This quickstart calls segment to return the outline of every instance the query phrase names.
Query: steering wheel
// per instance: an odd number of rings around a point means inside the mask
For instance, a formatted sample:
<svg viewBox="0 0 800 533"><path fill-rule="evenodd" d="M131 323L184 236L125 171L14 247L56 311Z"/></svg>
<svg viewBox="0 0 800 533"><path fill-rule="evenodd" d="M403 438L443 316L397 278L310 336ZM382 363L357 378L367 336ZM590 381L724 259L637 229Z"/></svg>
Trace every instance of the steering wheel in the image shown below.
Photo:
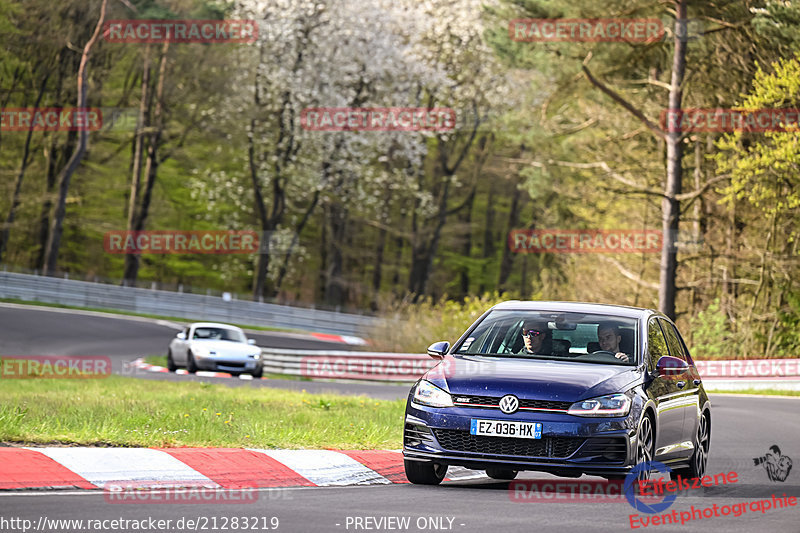
<svg viewBox="0 0 800 533"><path fill-rule="evenodd" d="M597 350L599 351L591 352L591 355L608 355L614 357L616 357L616 353L611 351L605 350Z"/></svg>

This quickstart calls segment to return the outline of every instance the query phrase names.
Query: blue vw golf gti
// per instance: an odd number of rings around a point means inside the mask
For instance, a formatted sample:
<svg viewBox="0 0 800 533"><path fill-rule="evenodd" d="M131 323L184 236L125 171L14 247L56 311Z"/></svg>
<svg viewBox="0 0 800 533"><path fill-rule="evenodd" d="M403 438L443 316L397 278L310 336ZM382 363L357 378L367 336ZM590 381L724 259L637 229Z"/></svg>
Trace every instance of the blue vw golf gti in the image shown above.
<svg viewBox="0 0 800 533"><path fill-rule="evenodd" d="M585 474L622 479L636 464L656 460L671 467L673 477L703 477L710 445L711 413L709 400L685 343L671 320L653 310L596 304L510 301L497 305L485 313L451 347L447 341L431 345L427 354L442 360L412 387L406 407L403 450L406 476L412 483L437 484L443 480L450 464L485 471L492 479L513 479L520 470L535 470L572 478ZM650 474L643 468L638 477L645 480Z"/></svg>

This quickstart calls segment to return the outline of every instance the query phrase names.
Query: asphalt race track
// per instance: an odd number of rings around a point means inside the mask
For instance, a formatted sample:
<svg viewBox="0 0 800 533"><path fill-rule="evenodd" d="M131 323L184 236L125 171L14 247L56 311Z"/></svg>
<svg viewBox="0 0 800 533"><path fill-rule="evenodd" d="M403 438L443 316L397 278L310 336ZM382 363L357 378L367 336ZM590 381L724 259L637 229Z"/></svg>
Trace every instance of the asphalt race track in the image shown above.
<svg viewBox="0 0 800 533"><path fill-rule="evenodd" d="M190 376L126 369L124 364L141 357L166 353L169 342L185 323L89 312L0 303L0 356L27 355L50 355L71 356L86 355L109 356L114 373L146 379L182 381L192 380L219 383L231 386L267 386L276 388L305 389L309 392L332 392L342 394L359 394L381 399L406 398L410 386L385 385L366 383L344 383L265 379L252 381L227 378ZM260 332L247 332L248 337L254 338L260 347L319 350L351 350L357 347L342 343L325 341L305 335L277 332Z"/></svg>
<svg viewBox="0 0 800 533"><path fill-rule="evenodd" d="M712 440L708 473L737 472L737 483L687 491L659 515L717 508L746 504L748 510L737 517L731 515L689 520L685 524L641 526L643 518L655 516L636 510L626 501L590 502L570 499L553 501L554 495L537 500L515 499L508 482L498 482L485 478L446 482L438 487L394 485L313 488L261 489L256 502L244 503L108 503L101 491L32 491L0 492L0 532L22 532L26 523L31 531L67 532L78 531L276 531L301 532L389 531L526 532L615 532L625 531L706 532L710 531L800 533L800 501L794 507L760 510L750 506L783 495L800 498L800 466L796 465L784 482L770 481L763 467L754 465L753 458L764 455L772 444L780 446L782 454L800 462L800 399L713 395ZM0 307L0 354L110 355L117 364L150 353L161 353L176 329L150 322ZM265 334L255 336L259 343L282 342L298 347L327 343ZM390 396L402 388L371 384L373 394ZM81 527L56 527L49 521L54 520L85 520ZM253 381L227 380L240 386L273 386L269 380ZM136 520L137 527L113 528L111 520ZM558 479L544 474L523 473L519 479ZM328 383L298 382L303 388L310 389L309 385L334 386ZM99 528L86 521L107 520ZM631 514L638 520L632 529ZM339 384L345 392L351 384ZM233 525L233 517L238 517L238 527ZM585 476L580 481L599 479ZM189 376L170 376L178 380Z"/></svg>

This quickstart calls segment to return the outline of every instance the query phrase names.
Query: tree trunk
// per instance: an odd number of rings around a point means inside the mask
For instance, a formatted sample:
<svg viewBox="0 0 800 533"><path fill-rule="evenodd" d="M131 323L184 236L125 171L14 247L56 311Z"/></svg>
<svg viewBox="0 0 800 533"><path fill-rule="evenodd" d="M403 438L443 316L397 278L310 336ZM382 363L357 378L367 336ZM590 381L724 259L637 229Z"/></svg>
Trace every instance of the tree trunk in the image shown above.
<svg viewBox="0 0 800 533"><path fill-rule="evenodd" d="M495 253L494 231L495 217L495 180L489 181L489 189L488 193L484 227L483 249L482 254L484 261L482 268L482 273L479 291L482 295L487 289L487 274L486 269ZM502 271L502 263L501 265L501 273Z"/></svg>
<svg viewBox="0 0 800 533"><path fill-rule="evenodd" d="M10 208L8 215L0 233L0 263L2 263L2 257L8 242L11 228L14 223L16 215L16 211L20 203L20 196L22 185L27 168L30 162L30 146L33 134L32 126L28 131L24 145L22 159L20 167L16 180ZM50 74L48 71L43 77L35 103L34 107L39 108Z"/></svg>
<svg viewBox="0 0 800 533"><path fill-rule="evenodd" d="M140 207L132 220L131 231L141 231L145 229L152 198L152 193L158 172L159 163L158 154L164 129L163 110L163 92L166 73L166 68L169 46L169 42L164 42L159 67L159 74L155 97L152 130L148 142L147 155L144 172L146 181ZM135 285L140 265L140 254L125 254L124 284L131 286ZM143 88L143 93L147 90Z"/></svg>
<svg viewBox="0 0 800 533"><path fill-rule="evenodd" d="M146 127L146 117L149 106L148 102L149 96L150 71L149 56L150 47L149 44L145 46L144 53L139 111L137 119L137 127L134 138L132 158L131 183L128 208L127 227L128 231L133 231L141 178L141 168L144 134Z"/></svg>
<svg viewBox="0 0 800 533"><path fill-rule="evenodd" d="M472 248L472 211L477 187L473 187L467 199L465 210L461 223L464 229L463 234L464 241L462 246L461 255L466 260L470 259ZM460 286L462 299L469 295L470 281L468 265L461 268L460 279Z"/></svg>
<svg viewBox="0 0 800 533"><path fill-rule="evenodd" d="M84 128L80 131L77 149L64 168L58 176L59 194L45 253L44 264L44 275L55 275L63 228L63 223L66 207L66 198L68 193L71 177L80 164L85 154L88 142L88 130ZM92 36L86 44L82 53L77 82L78 108L85 109L87 101L87 82L88 78L87 71L87 66L91 50L99 35L105 18L107 4L107 0L103 0L99 19Z"/></svg>
<svg viewBox="0 0 800 533"><path fill-rule="evenodd" d="M680 218L680 203L676 198L681 192L683 146L682 142L683 132L670 129L666 133L667 161L667 169L665 193L662 203L662 252L660 264L659 310L674 321L675 315L677 252L675 244ZM669 109L675 112L680 112L682 104L682 84L684 80L686 64L686 50L687 40L682 38L679 25L686 19L687 10L686 5L687 0L676 0L676 18L671 86L669 94Z"/></svg>
<svg viewBox="0 0 800 533"><path fill-rule="evenodd" d="M502 255L498 280L498 286L501 294L507 290L508 279L511 273L514 257L511 250L508 245L507 240L508 236L512 230L517 228L519 224L520 196L516 190L517 180L512 183L514 185L511 204L506 226L504 245Z"/></svg>

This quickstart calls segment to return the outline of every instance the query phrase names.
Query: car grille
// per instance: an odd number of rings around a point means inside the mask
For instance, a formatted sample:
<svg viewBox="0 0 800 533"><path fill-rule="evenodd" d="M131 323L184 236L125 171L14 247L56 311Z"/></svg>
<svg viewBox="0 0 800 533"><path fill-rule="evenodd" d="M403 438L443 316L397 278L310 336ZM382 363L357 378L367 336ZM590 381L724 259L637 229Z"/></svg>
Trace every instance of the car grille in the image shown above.
<svg viewBox="0 0 800 533"><path fill-rule="evenodd" d="M245 368L246 364L244 363L236 362L220 361L216 363L217 368L218 367L241 368Z"/></svg>
<svg viewBox="0 0 800 533"><path fill-rule="evenodd" d="M454 400L456 404L462 406L470 404L478 404L476 407L498 408L501 397L486 396L454 395ZM535 410L533 409L561 410L566 412L571 405L571 402L564 402L544 400L520 399L520 403L519 408Z"/></svg>
<svg viewBox="0 0 800 533"><path fill-rule="evenodd" d="M430 430L427 426L408 423L405 424L404 439L404 445L409 446L418 446L424 444L429 446L433 445L433 437Z"/></svg>
<svg viewBox="0 0 800 533"><path fill-rule="evenodd" d="M583 443L585 439L570 437L550 437L539 439L527 439L487 436L477 436L463 431L444 429L435 429L434 434L442 448L449 450L482 454L554 458L565 458L571 456Z"/></svg>

